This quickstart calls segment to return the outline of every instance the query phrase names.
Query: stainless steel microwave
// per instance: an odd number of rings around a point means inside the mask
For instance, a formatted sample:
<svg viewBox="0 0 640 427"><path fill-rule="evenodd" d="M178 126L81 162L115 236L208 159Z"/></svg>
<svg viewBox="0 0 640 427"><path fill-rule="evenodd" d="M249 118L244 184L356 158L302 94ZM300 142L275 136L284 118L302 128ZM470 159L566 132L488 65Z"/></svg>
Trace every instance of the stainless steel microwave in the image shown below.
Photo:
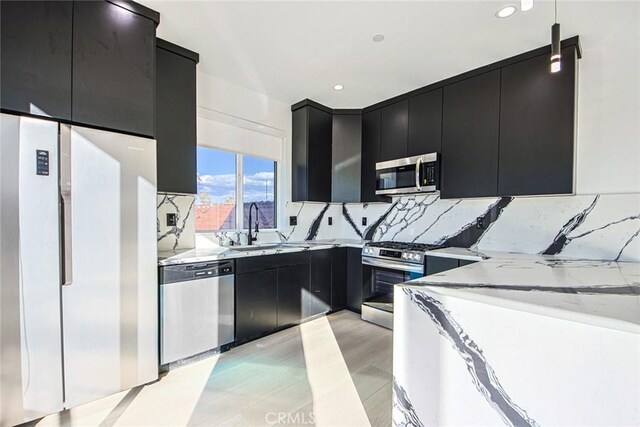
<svg viewBox="0 0 640 427"><path fill-rule="evenodd" d="M376 195L383 195L408 194L412 193L433 192L440 190L440 157L438 153L430 153L422 155L381 162L376 163Z"/></svg>

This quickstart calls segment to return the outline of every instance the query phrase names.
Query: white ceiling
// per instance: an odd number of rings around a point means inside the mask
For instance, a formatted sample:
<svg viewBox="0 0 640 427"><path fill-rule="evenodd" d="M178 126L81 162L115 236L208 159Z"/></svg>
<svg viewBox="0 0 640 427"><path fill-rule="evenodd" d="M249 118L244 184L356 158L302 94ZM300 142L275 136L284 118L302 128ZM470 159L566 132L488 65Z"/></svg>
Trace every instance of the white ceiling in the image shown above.
<svg viewBox="0 0 640 427"><path fill-rule="evenodd" d="M550 43L550 27L553 22L553 2L536 0L532 11L518 13L507 19L495 18L496 9L505 4L519 4L519 1L446 1L398 2L324 1L320 2L168 1L142 0L144 4L162 13L158 36L200 53L199 70L288 103L310 98L334 108L359 108L498 60ZM558 17L564 38L579 34L586 53L590 37L614 37L619 20L631 11L637 13L637 0L628 3L606 1L588 2L558 0ZM371 37L383 33L386 39L381 43L374 43ZM337 92L331 88L337 83L344 84L344 90Z"/></svg>

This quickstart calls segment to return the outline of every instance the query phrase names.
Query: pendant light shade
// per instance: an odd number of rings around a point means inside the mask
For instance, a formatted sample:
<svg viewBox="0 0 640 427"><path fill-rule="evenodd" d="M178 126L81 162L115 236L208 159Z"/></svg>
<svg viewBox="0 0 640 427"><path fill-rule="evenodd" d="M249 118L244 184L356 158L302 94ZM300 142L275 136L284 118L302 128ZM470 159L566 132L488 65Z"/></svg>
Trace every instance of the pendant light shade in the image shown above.
<svg viewBox="0 0 640 427"><path fill-rule="evenodd" d="M552 36L551 39L551 72L555 73L561 71L561 55L560 32L560 24L556 23L552 26L551 31Z"/></svg>

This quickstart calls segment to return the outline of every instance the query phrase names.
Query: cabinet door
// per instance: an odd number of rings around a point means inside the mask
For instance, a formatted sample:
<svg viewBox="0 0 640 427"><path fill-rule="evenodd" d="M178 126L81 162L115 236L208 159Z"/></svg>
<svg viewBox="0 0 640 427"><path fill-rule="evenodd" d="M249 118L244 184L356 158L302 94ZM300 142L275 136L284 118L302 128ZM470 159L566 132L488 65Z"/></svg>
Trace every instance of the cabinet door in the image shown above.
<svg viewBox="0 0 640 427"><path fill-rule="evenodd" d="M442 125L442 99L443 89L441 88L409 98L408 140L408 145L407 156L413 156L420 155L434 152L441 153Z"/></svg>
<svg viewBox="0 0 640 427"><path fill-rule="evenodd" d="M303 107L292 112L292 159L291 170L292 202L308 201L308 183L309 179L307 162L308 156L308 107Z"/></svg>
<svg viewBox="0 0 640 427"><path fill-rule="evenodd" d="M403 100L390 105L381 109L381 146L380 155L381 161L391 160L406 157L407 153L408 123L408 100Z"/></svg>
<svg viewBox="0 0 640 427"><path fill-rule="evenodd" d="M313 315L326 312L331 309L332 265L332 250L316 250L311 252L311 260L310 269L311 267L309 300L310 302L309 315Z"/></svg>
<svg viewBox="0 0 640 427"><path fill-rule="evenodd" d="M196 160L196 63L192 60L168 50L157 48L157 98L157 131L156 135L157 145L157 185L158 191L166 192L196 194L197 181Z"/></svg>
<svg viewBox="0 0 640 427"><path fill-rule="evenodd" d="M155 24L152 20L105 1L74 1L73 26L73 66L72 119L76 122L146 136L155 136Z"/></svg>
<svg viewBox="0 0 640 427"><path fill-rule="evenodd" d="M331 202L331 174L332 152L332 115L327 112L311 107L307 107L309 110L309 142L307 163L308 163L308 201Z"/></svg>
<svg viewBox="0 0 640 427"><path fill-rule="evenodd" d="M351 248L347 248L347 308L348 308L359 313L361 312L363 279L361 249Z"/></svg>
<svg viewBox="0 0 640 427"><path fill-rule="evenodd" d="M72 1L0 1L1 31L0 68L0 99L2 109L23 113L49 116L58 119L71 120L72 36Z"/></svg>
<svg viewBox="0 0 640 427"><path fill-rule="evenodd" d="M277 328L277 290L278 276L276 269L236 275L236 286L235 299L236 303L235 316L236 340L241 341L257 337Z"/></svg>
<svg viewBox="0 0 640 427"><path fill-rule="evenodd" d="M431 256L427 256L425 261L426 265L426 275L430 275L435 274L449 270L457 268L459 265L459 261L458 259L439 257Z"/></svg>
<svg viewBox="0 0 640 427"><path fill-rule="evenodd" d="M554 74L549 71L549 59L547 54L502 68L498 194L502 196L573 193L574 163L575 92L576 72L576 58L575 47L563 48L562 71Z"/></svg>
<svg viewBox="0 0 640 427"><path fill-rule="evenodd" d="M334 310L345 308L347 295L347 248L334 248L332 252L331 275L332 273L331 284L331 309Z"/></svg>
<svg viewBox="0 0 640 427"><path fill-rule="evenodd" d="M304 304L308 304L309 282L309 264L304 264L278 269L277 304L277 326L280 327L297 323L306 315L308 310Z"/></svg>
<svg viewBox="0 0 640 427"><path fill-rule="evenodd" d="M359 111L357 113L341 114L334 114L332 126L332 202L360 202L360 198L362 122L362 116Z"/></svg>
<svg viewBox="0 0 640 427"><path fill-rule="evenodd" d="M442 185L441 194L443 198L484 197L497 195L498 163L498 152L500 97L500 70L496 70L452 84L444 88L442 152Z"/></svg>
<svg viewBox="0 0 640 427"><path fill-rule="evenodd" d="M376 163L380 161L380 138L381 110L373 110L362 115L362 130L361 185L361 202L374 202L378 200L375 194L376 186L376 172L375 167Z"/></svg>

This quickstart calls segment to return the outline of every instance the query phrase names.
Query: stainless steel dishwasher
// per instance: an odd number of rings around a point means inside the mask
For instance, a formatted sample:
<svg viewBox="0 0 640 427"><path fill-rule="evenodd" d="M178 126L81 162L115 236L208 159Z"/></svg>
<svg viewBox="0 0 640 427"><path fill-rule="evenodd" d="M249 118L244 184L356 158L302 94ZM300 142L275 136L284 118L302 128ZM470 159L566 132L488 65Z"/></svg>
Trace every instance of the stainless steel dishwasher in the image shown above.
<svg viewBox="0 0 640 427"><path fill-rule="evenodd" d="M194 356L217 348L234 340L234 263L233 260L165 266L160 270L160 364L164 365Z"/></svg>

